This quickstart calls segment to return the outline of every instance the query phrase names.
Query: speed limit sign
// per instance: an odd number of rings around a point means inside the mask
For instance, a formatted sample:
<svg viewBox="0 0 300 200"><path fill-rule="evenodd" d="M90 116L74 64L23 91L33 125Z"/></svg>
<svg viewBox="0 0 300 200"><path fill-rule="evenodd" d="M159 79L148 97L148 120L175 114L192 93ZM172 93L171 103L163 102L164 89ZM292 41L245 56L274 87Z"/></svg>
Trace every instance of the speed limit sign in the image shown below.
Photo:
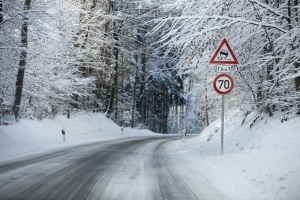
<svg viewBox="0 0 300 200"><path fill-rule="evenodd" d="M227 94L231 92L234 86L234 82L232 78L232 77L227 74L218 74L220 75L216 76L213 82L213 86L215 91L220 94L223 95Z"/></svg>

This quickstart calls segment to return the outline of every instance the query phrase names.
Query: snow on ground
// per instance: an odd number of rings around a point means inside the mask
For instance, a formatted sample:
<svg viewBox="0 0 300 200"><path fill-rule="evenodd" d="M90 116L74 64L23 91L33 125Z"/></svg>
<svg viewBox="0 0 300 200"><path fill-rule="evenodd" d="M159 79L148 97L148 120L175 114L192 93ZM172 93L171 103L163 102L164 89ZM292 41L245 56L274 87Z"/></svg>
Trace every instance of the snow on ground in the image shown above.
<svg viewBox="0 0 300 200"><path fill-rule="evenodd" d="M0 163L6 161L21 158L28 155L47 152L55 150L85 143L90 143L94 141L98 141L121 138L145 135L152 135L151 131L143 130L138 130L127 128L123 130L112 121L106 118L103 114L97 113L79 113L70 117L70 119L63 115L59 116L54 119L34 120L20 120L20 122L9 126L0 126ZM62 133L62 129L65 129L65 142Z"/></svg>
<svg viewBox="0 0 300 200"><path fill-rule="evenodd" d="M183 166L188 166L195 177L203 177L232 200L300 200L300 117L291 119L281 124L279 116L271 119L264 119L250 129L249 126L255 118L255 114L249 115L243 126L240 125L244 117L238 112L231 112L226 117L225 126L224 149L224 155L221 155L220 146L220 120L215 121L198 136L187 136L181 140L169 144L170 150L179 155L185 162ZM106 118L103 114L95 113L82 113L72 116L70 120L65 116L59 116L54 119L36 120L22 120L18 123L8 126L0 126L0 163L21 158L32 154L65 148L75 145L97 141L146 135L154 135L149 131L126 128L122 133L121 128ZM61 132L63 128L66 132L66 141L64 142Z"/></svg>
<svg viewBox="0 0 300 200"><path fill-rule="evenodd" d="M220 132L221 121L217 120L208 127L196 138L192 138L188 136L184 139L173 144L172 148L176 151L184 156L187 165L191 167L199 176L203 176L231 199L256 200L300 200L300 118L289 119L287 122L281 123L279 117L275 117L271 119L264 119L251 129L249 127L256 115L254 114L248 117L244 125L241 127L241 123L244 118L241 114L231 112L231 116L226 116L224 136L224 154L221 156L221 130Z"/></svg>

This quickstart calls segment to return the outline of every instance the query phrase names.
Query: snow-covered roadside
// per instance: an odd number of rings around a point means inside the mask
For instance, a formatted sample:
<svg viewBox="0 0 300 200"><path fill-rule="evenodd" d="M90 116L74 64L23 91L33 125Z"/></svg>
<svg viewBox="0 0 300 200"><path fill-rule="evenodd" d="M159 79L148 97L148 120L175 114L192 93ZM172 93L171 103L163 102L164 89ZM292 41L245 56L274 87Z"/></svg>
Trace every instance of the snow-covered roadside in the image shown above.
<svg viewBox="0 0 300 200"><path fill-rule="evenodd" d="M300 200L300 136L299 132L300 126L300 118L289 119L287 122L281 123L278 117L261 121L251 129L249 127L256 115L249 116L243 126L240 125L244 117L237 112L230 111L230 115L226 116L225 129L224 155L220 155L220 120L215 121L198 136L188 137L171 143L168 150L178 155L182 158L182 170L191 169L192 177L206 180L232 200L271 200ZM155 135L149 131L125 128L122 133L121 128L101 114L97 113L82 113L73 116L69 119L65 116L59 116L54 119L36 120L22 120L18 123L10 126L0 126L0 163L8 160L21 158L25 156L59 149L90 142L138 136ZM66 132L66 142L63 142L61 131L63 127Z"/></svg>
<svg viewBox="0 0 300 200"><path fill-rule="evenodd" d="M277 200L281 199L288 200L300 200L300 143L300 118L295 118L283 123L280 122L279 117L274 117L273 119L263 120L250 130L249 126L255 116L249 116L245 125L241 126L242 116L235 114L235 116L227 116L227 120L225 123L224 156L221 155L220 145L220 121L218 120L213 123L202 132L200 136L193 138L188 137L172 144L172 148L181 155L186 165L190 167L200 177L204 176L209 181L219 190L232 199L241 200Z"/></svg>
<svg viewBox="0 0 300 200"><path fill-rule="evenodd" d="M9 126L0 126L0 162L17 159L29 155L43 153L76 145L97 141L112 140L110 139L125 138L134 136L149 135L153 135L152 132L145 130L138 130L127 128L123 130L112 121L106 118L103 114L97 113L79 113L74 115L69 119L65 116L58 116L53 119L35 120L20 120L20 122ZM63 140L62 129L65 129L65 141Z"/></svg>

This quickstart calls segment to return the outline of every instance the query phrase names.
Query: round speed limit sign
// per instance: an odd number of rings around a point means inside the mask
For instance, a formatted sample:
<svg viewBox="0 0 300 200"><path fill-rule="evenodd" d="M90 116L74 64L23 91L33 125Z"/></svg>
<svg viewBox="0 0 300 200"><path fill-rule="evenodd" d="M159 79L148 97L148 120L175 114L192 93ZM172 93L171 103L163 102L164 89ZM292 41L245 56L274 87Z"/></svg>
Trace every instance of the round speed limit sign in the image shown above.
<svg viewBox="0 0 300 200"><path fill-rule="evenodd" d="M232 78L232 77L227 74L218 74L220 75L216 76L213 82L213 86L215 91L220 94L224 95L230 93L232 90L234 86L234 82Z"/></svg>

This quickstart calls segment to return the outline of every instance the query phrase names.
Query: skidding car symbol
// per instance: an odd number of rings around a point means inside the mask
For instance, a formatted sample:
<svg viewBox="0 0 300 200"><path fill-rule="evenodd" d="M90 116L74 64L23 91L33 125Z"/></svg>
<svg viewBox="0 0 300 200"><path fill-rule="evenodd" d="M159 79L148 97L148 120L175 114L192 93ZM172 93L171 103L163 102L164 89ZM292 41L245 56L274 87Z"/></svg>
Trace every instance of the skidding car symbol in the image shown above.
<svg viewBox="0 0 300 200"><path fill-rule="evenodd" d="M229 54L227 50L222 49L219 54L221 55L217 58L220 60L231 60L229 59L225 59L227 58Z"/></svg>

